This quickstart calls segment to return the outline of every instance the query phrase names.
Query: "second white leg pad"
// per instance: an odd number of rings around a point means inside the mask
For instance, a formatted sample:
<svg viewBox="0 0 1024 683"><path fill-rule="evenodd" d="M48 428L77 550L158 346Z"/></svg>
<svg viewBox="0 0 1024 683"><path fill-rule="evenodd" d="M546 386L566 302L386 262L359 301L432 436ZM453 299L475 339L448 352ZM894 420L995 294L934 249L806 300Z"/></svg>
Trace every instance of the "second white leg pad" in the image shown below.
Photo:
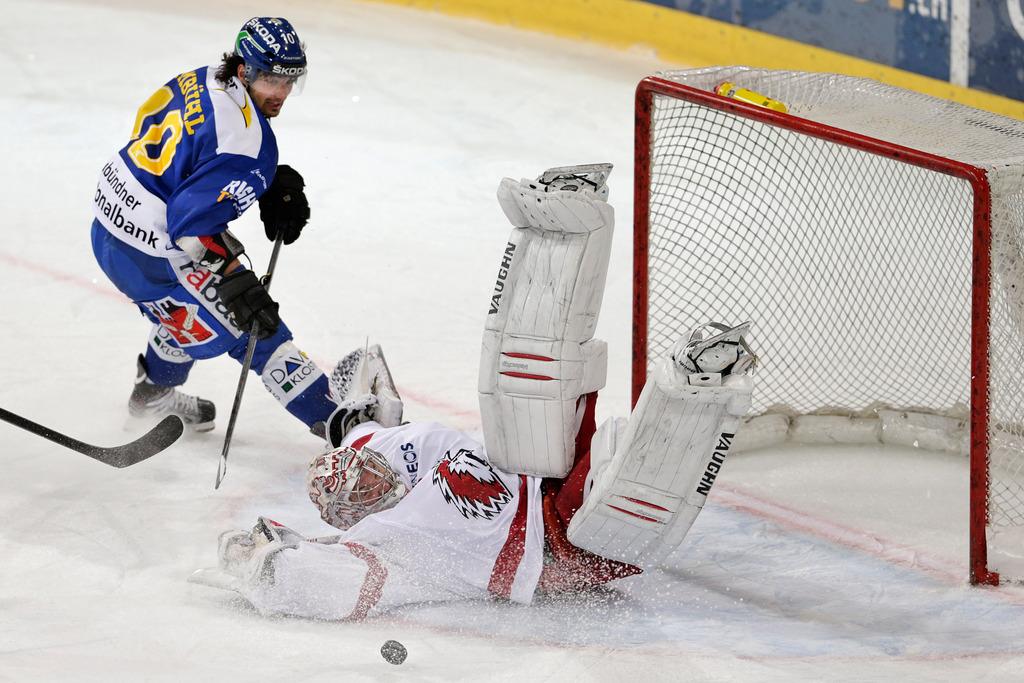
<svg viewBox="0 0 1024 683"><path fill-rule="evenodd" d="M575 545L598 555L643 567L658 567L679 547L704 504L731 446L742 415L749 403L751 383L748 377L736 377L734 383L716 387L683 386L663 372L657 372L649 380L609 463L595 475L594 486L568 528L568 539Z"/></svg>

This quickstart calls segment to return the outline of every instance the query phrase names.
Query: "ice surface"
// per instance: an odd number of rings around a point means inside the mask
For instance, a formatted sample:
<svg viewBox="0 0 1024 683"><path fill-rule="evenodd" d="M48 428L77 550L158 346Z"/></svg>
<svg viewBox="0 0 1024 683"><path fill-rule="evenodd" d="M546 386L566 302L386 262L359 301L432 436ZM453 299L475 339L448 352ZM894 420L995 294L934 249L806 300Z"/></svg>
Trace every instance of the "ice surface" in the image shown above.
<svg viewBox="0 0 1024 683"><path fill-rule="evenodd" d="M895 449L782 449L734 457L679 556L676 570L625 580L609 592L521 607L484 603L414 607L358 625L262 618L229 594L185 582L192 570L213 564L218 532L249 525L262 513L314 535L327 532L304 496L302 474L319 443L250 380L224 485L215 493L212 482L239 366L224 358L197 365L188 387L221 406L218 431L188 438L147 462L119 472L0 424L0 680L648 680L1011 680L1024 678L1024 596L1018 588L972 589L966 586L966 465L956 458ZM308 44L312 68L304 95L289 101L275 126L283 159L306 176L314 216L301 241L283 251L273 289L299 345L326 367L369 337L384 345L411 418L440 419L456 427L477 430L476 365L483 319L508 227L493 196L501 176L532 176L550 166L609 161L617 166L609 182L619 221L599 335L610 342L610 371L599 418L627 411L633 89L640 77L665 66L641 50L627 53L394 7L325 0L289 3L288 14ZM146 427L125 424L127 398L148 325L104 279L89 249L90 198L101 163L125 140L137 106L161 83L182 70L214 61L246 17L282 9L264 2L1 2L5 86L0 92L0 189L3 211L0 405L95 444L127 442ZM252 211L237 230L261 270L270 247ZM400 668L384 663L377 650L390 637L406 644L410 657Z"/></svg>

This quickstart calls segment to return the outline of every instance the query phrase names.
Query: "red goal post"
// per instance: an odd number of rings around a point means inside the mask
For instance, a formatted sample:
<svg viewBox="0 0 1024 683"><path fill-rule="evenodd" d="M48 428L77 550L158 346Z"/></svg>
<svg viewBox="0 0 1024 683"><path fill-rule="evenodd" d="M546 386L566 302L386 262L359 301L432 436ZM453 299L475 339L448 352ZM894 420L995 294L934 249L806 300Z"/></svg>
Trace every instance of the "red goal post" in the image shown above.
<svg viewBox="0 0 1024 683"><path fill-rule="evenodd" d="M754 320L754 347L763 358L748 430L754 438L812 440L819 431L841 429L839 440L876 439L970 453L970 579L973 583L998 584L990 554L993 537L1024 541L1024 161L1024 123L867 80L834 75L719 67L661 74L642 80L636 91L634 229L633 400L639 396L651 362L688 329L707 320ZM715 95L713 89L726 80L785 103L789 114ZM1021 579L1010 548L1011 579Z"/></svg>

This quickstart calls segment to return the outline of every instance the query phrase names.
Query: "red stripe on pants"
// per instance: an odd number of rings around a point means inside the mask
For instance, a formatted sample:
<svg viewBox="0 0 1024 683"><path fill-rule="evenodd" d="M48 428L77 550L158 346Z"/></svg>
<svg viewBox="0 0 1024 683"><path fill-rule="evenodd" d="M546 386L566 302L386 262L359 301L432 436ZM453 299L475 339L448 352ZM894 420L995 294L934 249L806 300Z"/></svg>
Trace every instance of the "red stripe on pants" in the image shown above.
<svg viewBox="0 0 1024 683"><path fill-rule="evenodd" d="M388 574L387 570L377 557L364 546L356 543L349 542L342 544L348 548L352 555L366 562L368 566L368 570L363 582L357 602L351 613L346 617L344 621L356 621L364 619L368 613L379 601L382 594L382 590Z"/></svg>
<svg viewBox="0 0 1024 683"><path fill-rule="evenodd" d="M582 505L583 491L590 468L590 443L596 431L595 411L597 396L596 392L581 397L579 401L585 401L583 418L576 440L575 463L565 479L545 478L542 483L542 509L546 545L555 561L545 564L538 585L538 590L547 594L570 590L579 590L605 583L611 580L641 573L640 569L631 565L597 556L573 545L568 540L566 532L571 519Z"/></svg>
<svg viewBox="0 0 1024 683"><path fill-rule="evenodd" d="M515 576L524 554L527 519L528 498L527 479L526 475L519 475L520 482L518 506L510 526L507 538L495 561L488 586L488 590L494 595L505 598L510 597Z"/></svg>

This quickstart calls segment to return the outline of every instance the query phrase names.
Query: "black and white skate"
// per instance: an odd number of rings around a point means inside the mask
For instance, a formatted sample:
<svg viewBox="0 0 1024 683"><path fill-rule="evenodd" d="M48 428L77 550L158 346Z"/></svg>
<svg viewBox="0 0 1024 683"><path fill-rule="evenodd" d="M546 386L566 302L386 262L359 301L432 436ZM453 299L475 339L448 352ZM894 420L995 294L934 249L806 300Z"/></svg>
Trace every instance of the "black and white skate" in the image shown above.
<svg viewBox="0 0 1024 683"><path fill-rule="evenodd" d="M129 414L135 418L160 418L172 415L180 418L187 428L199 432L214 430L216 411L215 406L211 401L187 394L172 387L160 386L149 381L144 357L140 355L137 360L137 373L135 385L129 400Z"/></svg>

